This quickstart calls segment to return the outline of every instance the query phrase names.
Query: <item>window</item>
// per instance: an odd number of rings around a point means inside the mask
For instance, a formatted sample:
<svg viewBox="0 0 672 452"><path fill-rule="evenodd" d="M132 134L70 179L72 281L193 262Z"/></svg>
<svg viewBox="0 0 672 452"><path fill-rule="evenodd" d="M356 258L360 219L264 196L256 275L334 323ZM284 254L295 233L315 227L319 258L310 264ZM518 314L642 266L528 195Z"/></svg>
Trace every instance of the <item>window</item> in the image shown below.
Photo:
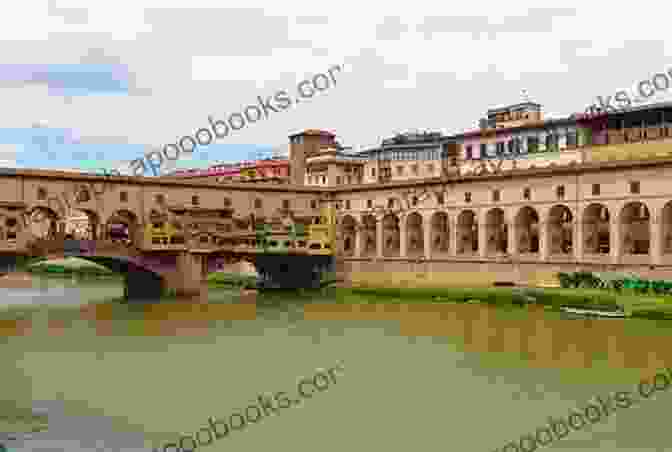
<svg viewBox="0 0 672 452"><path fill-rule="evenodd" d="M37 199L40 200L45 200L47 197L47 192L45 188L41 187L39 187L37 191Z"/></svg>
<svg viewBox="0 0 672 452"><path fill-rule="evenodd" d="M367 200L367 208L369 209L373 208L373 201L371 200Z"/></svg>
<svg viewBox="0 0 672 452"><path fill-rule="evenodd" d="M443 205L444 203L444 197L443 193L441 193L437 195L437 200L438 204Z"/></svg>
<svg viewBox="0 0 672 452"><path fill-rule="evenodd" d="M289 209L290 207L290 201L288 200L284 200L283 199L282 204L283 209Z"/></svg>
<svg viewBox="0 0 672 452"><path fill-rule="evenodd" d="M500 195L501 197L500 190L493 190L492 194L492 198L493 202L497 202L500 201Z"/></svg>
<svg viewBox="0 0 672 452"><path fill-rule="evenodd" d="M417 196L413 196L412 201L412 205L415 206L418 204L418 198Z"/></svg>
<svg viewBox="0 0 672 452"><path fill-rule="evenodd" d="M310 203L311 209L313 209L317 208L317 201L315 200L311 200Z"/></svg>
<svg viewBox="0 0 672 452"><path fill-rule="evenodd" d="M430 174L434 172L434 165L432 164L428 164L426 167L428 173L430 173Z"/></svg>
<svg viewBox="0 0 672 452"><path fill-rule="evenodd" d="M466 203L470 203L471 201L471 192L467 192L464 194L464 198Z"/></svg>
<svg viewBox="0 0 672 452"><path fill-rule="evenodd" d="M565 188L563 185L556 187L556 194L558 199L564 199L565 195Z"/></svg>
<svg viewBox="0 0 672 452"><path fill-rule="evenodd" d="M326 184L326 176L322 176L322 183L325 184Z"/></svg>
<svg viewBox="0 0 672 452"><path fill-rule="evenodd" d="M199 196L195 195L193 196L192 197L192 204L195 205L199 205Z"/></svg>
<svg viewBox="0 0 672 452"><path fill-rule="evenodd" d="M163 194L159 194L155 195L155 202L158 204L162 204L165 202L165 198Z"/></svg>
<svg viewBox="0 0 672 452"><path fill-rule="evenodd" d="M390 209L394 208L394 200L395 199L391 198L389 199L388 200L388 208Z"/></svg>
<svg viewBox="0 0 672 452"><path fill-rule="evenodd" d="M549 133L546 137L546 150L548 151L552 151L557 150L558 140L558 136L551 133Z"/></svg>
<svg viewBox="0 0 672 452"><path fill-rule="evenodd" d="M375 168L371 168L371 176L374 177L376 176L376 170Z"/></svg>
<svg viewBox="0 0 672 452"><path fill-rule="evenodd" d="M231 204L231 199L227 197L225 197L224 200L224 206L226 207L230 207L232 203Z"/></svg>
<svg viewBox="0 0 672 452"><path fill-rule="evenodd" d="M523 198L526 200L530 200L531 196L531 192L530 188L524 188L523 193Z"/></svg>
<svg viewBox="0 0 672 452"><path fill-rule="evenodd" d="M496 155L498 155L499 156L504 154L505 150L505 143L503 142L497 142L496 145Z"/></svg>
<svg viewBox="0 0 672 452"><path fill-rule="evenodd" d="M127 202L128 200L128 192L124 191L121 191L120 194L120 202Z"/></svg>
<svg viewBox="0 0 672 452"><path fill-rule="evenodd" d="M347 177L347 184L350 185L351 183L351 177L349 174Z"/></svg>
<svg viewBox="0 0 672 452"><path fill-rule="evenodd" d="M527 139L527 148L529 153L534 153L538 151L539 140L537 136L528 136Z"/></svg>
<svg viewBox="0 0 672 452"><path fill-rule="evenodd" d="M509 154L513 154L515 152L516 148L515 144L515 140L510 140L507 142L508 152Z"/></svg>
<svg viewBox="0 0 672 452"><path fill-rule="evenodd" d="M569 131L566 136L566 147L569 148L573 148L578 146L578 141L577 132L575 131Z"/></svg>
<svg viewBox="0 0 672 452"><path fill-rule="evenodd" d="M467 160L471 160L473 157L473 146L471 145L467 146L466 147L466 152L465 159Z"/></svg>
<svg viewBox="0 0 672 452"><path fill-rule="evenodd" d="M415 164L411 166L412 173L415 175L419 174L418 173L418 166L419 165Z"/></svg>
<svg viewBox="0 0 672 452"><path fill-rule="evenodd" d="M397 169L397 174L400 176L404 175L403 174L404 167L402 166L398 166L396 167Z"/></svg>
<svg viewBox="0 0 672 452"><path fill-rule="evenodd" d="M254 200L254 208L257 209L261 209L262 207L262 200L257 198L257 199Z"/></svg>
<svg viewBox="0 0 672 452"><path fill-rule="evenodd" d="M341 178L342 180L341 176L336 176L336 183L337 185L341 185Z"/></svg>
<svg viewBox="0 0 672 452"><path fill-rule="evenodd" d="M486 158L487 156L487 146L484 142L483 144L480 144L480 157L482 158Z"/></svg>
<svg viewBox="0 0 672 452"><path fill-rule="evenodd" d="M593 196L597 196L600 195L600 184L593 184L592 187L592 194Z"/></svg>
<svg viewBox="0 0 672 452"><path fill-rule="evenodd" d="M350 200L346 200L345 203L345 207L346 209L350 209Z"/></svg>
<svg viewBox="0 0 672 452"><path fill-rule="evenodd" d="M640 192L640 182L638 181L631 181L630 184L630 193L633 194L639 194Z"/></svg>

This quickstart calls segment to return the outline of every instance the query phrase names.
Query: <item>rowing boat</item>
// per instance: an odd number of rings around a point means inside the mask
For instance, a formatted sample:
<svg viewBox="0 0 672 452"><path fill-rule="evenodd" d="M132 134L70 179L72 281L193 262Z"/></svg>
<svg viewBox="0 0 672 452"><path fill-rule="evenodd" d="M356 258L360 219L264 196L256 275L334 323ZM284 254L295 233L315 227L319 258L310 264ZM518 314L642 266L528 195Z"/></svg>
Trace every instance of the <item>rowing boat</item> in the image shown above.
<svg viewBox="0 0 672 452"><path fill-rule="evenodd" d="M611 317L622 318L626 316L625 311L613 311L590 309L584 309L568 307L565 306L560 308L563 312L580 315L589 316Z"/></svg>

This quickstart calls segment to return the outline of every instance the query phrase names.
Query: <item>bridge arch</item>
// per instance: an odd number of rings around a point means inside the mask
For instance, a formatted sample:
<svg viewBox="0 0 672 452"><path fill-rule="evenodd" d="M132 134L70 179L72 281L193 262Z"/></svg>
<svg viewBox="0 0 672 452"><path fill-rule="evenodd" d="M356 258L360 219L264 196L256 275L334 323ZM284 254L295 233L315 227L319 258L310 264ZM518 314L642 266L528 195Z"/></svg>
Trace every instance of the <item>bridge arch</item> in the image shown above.
<svg viewBox="0 0 672 452"><path fill-rule="evenodd" d="M137 215L132 211L125 209L117 209L107 218L101 239L102 238L129 244L138 244L139 233L138 229L140 225Z"/></svg>

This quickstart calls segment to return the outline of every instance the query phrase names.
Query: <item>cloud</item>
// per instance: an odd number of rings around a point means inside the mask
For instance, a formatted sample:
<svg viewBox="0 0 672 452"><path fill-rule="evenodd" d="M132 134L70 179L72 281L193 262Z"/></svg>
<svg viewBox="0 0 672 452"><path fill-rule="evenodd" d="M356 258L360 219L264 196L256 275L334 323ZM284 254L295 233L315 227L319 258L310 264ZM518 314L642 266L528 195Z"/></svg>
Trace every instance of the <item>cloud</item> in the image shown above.
<svg viewBox="0 0 672 452"><path fill-rule="evenodd" d="M11 64L5 63L0 65L0 85L8 86L25 85L43 85L47 87L51 95L65 95L69 96L82 95L89 95L101 93L128 93L126 81L128 77L128 72L126 67L118 65L45 64Z"/></svg>

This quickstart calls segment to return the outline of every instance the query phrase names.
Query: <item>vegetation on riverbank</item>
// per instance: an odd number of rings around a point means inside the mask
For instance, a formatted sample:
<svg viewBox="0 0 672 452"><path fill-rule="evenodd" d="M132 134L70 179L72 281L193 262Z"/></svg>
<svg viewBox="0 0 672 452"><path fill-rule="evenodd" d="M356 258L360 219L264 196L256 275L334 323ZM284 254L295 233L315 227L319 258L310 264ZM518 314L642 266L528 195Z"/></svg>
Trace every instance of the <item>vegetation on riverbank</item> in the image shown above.
<svg viewBox="0 0 672 452"><path fill-rule="evenodd" d="M336 301L340 303L351 303L355 304L364 302L383 303L425 303L429 302L440 303L462 303L477 302L501 306L512 305L541 305L549 309L558 310L563 306L588 309L623 310L631 317L658 319L672 319L672 299L668 297L642 295L622 294L595 289L540 289L503 287L479 288L389 288L356 287L358 288L337 289Z"/></svg>

